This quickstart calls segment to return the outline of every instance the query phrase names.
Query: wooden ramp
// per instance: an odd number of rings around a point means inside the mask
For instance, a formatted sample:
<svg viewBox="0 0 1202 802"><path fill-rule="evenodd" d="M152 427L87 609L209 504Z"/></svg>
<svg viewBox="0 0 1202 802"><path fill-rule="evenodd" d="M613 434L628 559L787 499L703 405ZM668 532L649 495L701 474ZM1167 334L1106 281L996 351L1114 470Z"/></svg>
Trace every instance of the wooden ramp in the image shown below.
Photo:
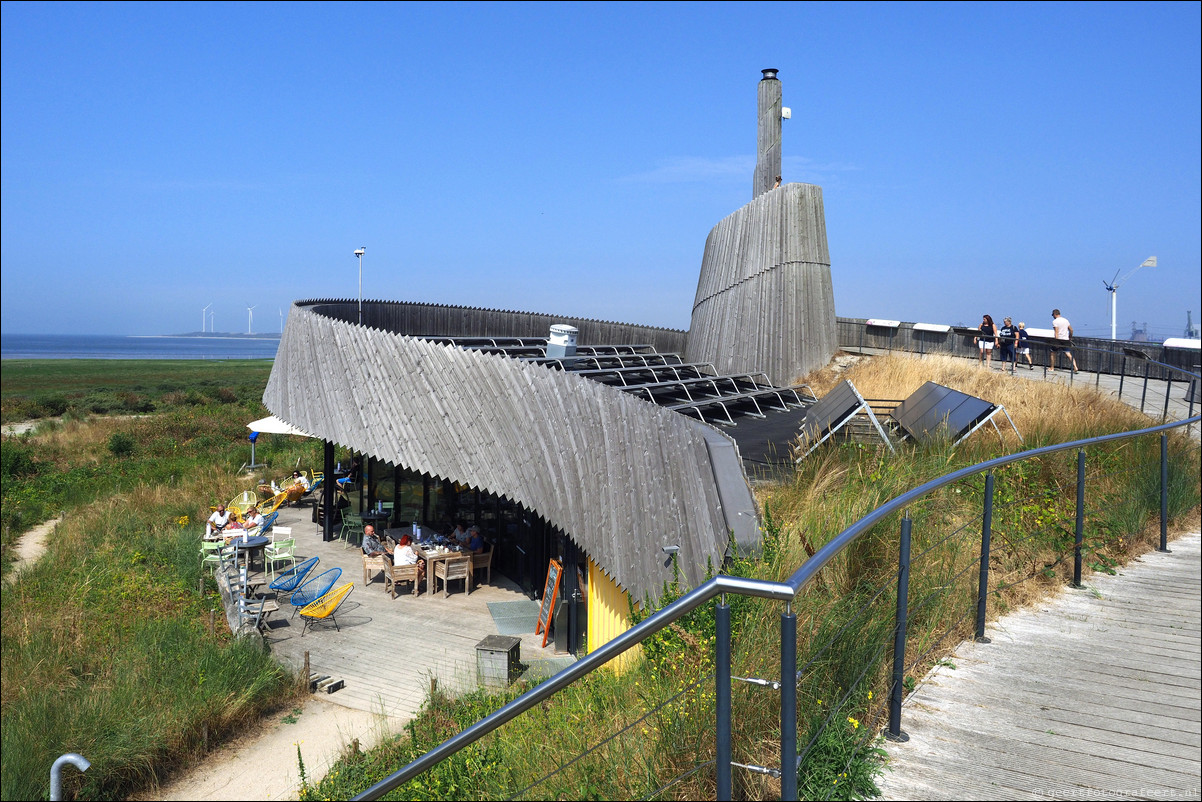
<svg viewBox="0 0 1202 802"><path fill-rule="evenodd" d="M1070 589L1035 608L1008 615L986 629L992 644L963 643L948 663L936 668L904 703L901 727L911 740L886 744L890 764L879 784L886 800L969 799L1199 799L1202 643L1200 639L1200 535L1194 532L1169 544L1171 553L1150 552L1122 569L1117 576L1094 574L1083 589Z"/></svg>

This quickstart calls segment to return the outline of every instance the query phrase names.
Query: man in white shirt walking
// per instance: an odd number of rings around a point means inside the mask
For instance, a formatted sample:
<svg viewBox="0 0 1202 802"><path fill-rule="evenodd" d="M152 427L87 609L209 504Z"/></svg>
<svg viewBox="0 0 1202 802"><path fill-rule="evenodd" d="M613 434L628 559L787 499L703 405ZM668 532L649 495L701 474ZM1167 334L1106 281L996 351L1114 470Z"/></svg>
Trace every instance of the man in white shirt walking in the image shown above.
<svg viewBox="0 0 1202 802"><path fill-rule="evenodd" d="M1071 339L1073 332L1070 322L1062 316L1059 309L1054 309L1052 313L1053 317L1053 329L1057 346L1062 340L1065 347L1052 347L1050 353L1050 372L1054 372L1057 354L1062 351L1068 356L1074 372L1079 370L1071 349Z"/></svg>

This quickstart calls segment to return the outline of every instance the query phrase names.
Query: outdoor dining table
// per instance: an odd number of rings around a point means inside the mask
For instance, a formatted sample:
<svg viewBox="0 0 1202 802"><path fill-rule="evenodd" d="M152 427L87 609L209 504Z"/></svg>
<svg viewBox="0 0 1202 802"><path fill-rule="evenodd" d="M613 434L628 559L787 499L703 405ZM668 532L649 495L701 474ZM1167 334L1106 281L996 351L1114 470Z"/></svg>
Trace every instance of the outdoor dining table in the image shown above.
<svg viewBox="0 0 1202 802"><path fill-rule="evenodd" d="M248 568L255 552L263 553L267 545L271 542L270 538L263 536L252 536L245 539L239 534L233 538L229 545L234 547L238 551L243 551L247 553L248 561Z"/></svg>
<svg viewBox="0 0 1202 802"><path fill-rule="evenodd" d="M440 546L433 543L419 543L414 545L419 556L426 561L426 593L428 597L431 593L434 574L434 567L436 562L464 556L470 556L470 552L449 546Z"/></svg>

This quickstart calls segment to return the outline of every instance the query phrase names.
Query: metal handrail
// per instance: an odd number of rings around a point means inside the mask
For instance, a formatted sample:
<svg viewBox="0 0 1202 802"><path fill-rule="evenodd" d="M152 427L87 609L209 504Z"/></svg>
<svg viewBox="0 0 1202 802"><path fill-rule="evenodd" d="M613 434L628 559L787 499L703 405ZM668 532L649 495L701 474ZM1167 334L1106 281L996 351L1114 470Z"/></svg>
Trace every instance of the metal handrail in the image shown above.
<svg viewBox="0 0 1202 802"><path fill-rule="evenodd" d="M1156 433L1202 421L1201 415L1185 420L1162 424L1144 429L1094 437L1022 451L966 467L932 480L885 503L846 528L801 565L785 582L798 593L839 551L848 546L858 536L891 514L904 508L919 498L939 488L968 477L989 471L1001 466L1054 452L1087 447L1106 442Z"/></svg>
<svg viewBox="0 0 1202 802"><path fill-rule="evenodd" d="M718 608L719 646L722 650L723 613L727 616L725 629L729 635L729 609L724 602L725 593L773 599L787 603L782 620L782 719L792 719L792 731L782 722L782 737L790 740L782 749L782 767L796 760L796 722L795 617L788 608L793 599L836 555L885 518L935 490L974 475L989 472L1001 466L1052 453L1151 434L1199 423L1202 415L1139 430L1099 436L1027 450L963 468L930 481L891 500L854 522L809 558L783 583L722 575L714 577L604 645L352 798L356 800L375 800L511 720L716 597L724 597ZM782 798L791 798L796 792L796 772L782 771ZM720 653L718 661L719 686L723 676L729 678L729 645L727 640L725 665ZM729 794L729 773L724 780ZM720 776L720 798L724 781ZM719 731L723 727L720 714Z"/></svg>

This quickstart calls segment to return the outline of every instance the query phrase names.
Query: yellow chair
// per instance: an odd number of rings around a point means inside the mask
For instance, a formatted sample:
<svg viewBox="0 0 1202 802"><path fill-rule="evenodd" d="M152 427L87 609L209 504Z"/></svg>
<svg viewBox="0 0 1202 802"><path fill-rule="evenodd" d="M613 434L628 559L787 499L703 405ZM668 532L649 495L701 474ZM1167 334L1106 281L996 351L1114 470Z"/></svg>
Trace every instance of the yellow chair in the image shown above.
<svg viewBox="0 0 1202 802"><path fill-rule="evenodd" d="M302 629L302 638L308 626L318 621L333 620L336 627L336 631L340 631L334 614L355 586L352 582L329 591L311 603L301 608L299 612L305 623Z"/></svg>
<svg viewBox="0 0 1202 802"><path fill-rule="evenodd" d="M286 492L281 492L273 495L259 505L259 511L265 516L275 512L283 503L287 497Z"/></svg>
<svg viewBox="0 0 1202 802"><path fill-rule="evenodd" d="M246 512L252 507L257 507L259 503L258 494L254 491L247 490L241 493L227 504L227 508L235 516L237 520L241 521Z"/></svg>

